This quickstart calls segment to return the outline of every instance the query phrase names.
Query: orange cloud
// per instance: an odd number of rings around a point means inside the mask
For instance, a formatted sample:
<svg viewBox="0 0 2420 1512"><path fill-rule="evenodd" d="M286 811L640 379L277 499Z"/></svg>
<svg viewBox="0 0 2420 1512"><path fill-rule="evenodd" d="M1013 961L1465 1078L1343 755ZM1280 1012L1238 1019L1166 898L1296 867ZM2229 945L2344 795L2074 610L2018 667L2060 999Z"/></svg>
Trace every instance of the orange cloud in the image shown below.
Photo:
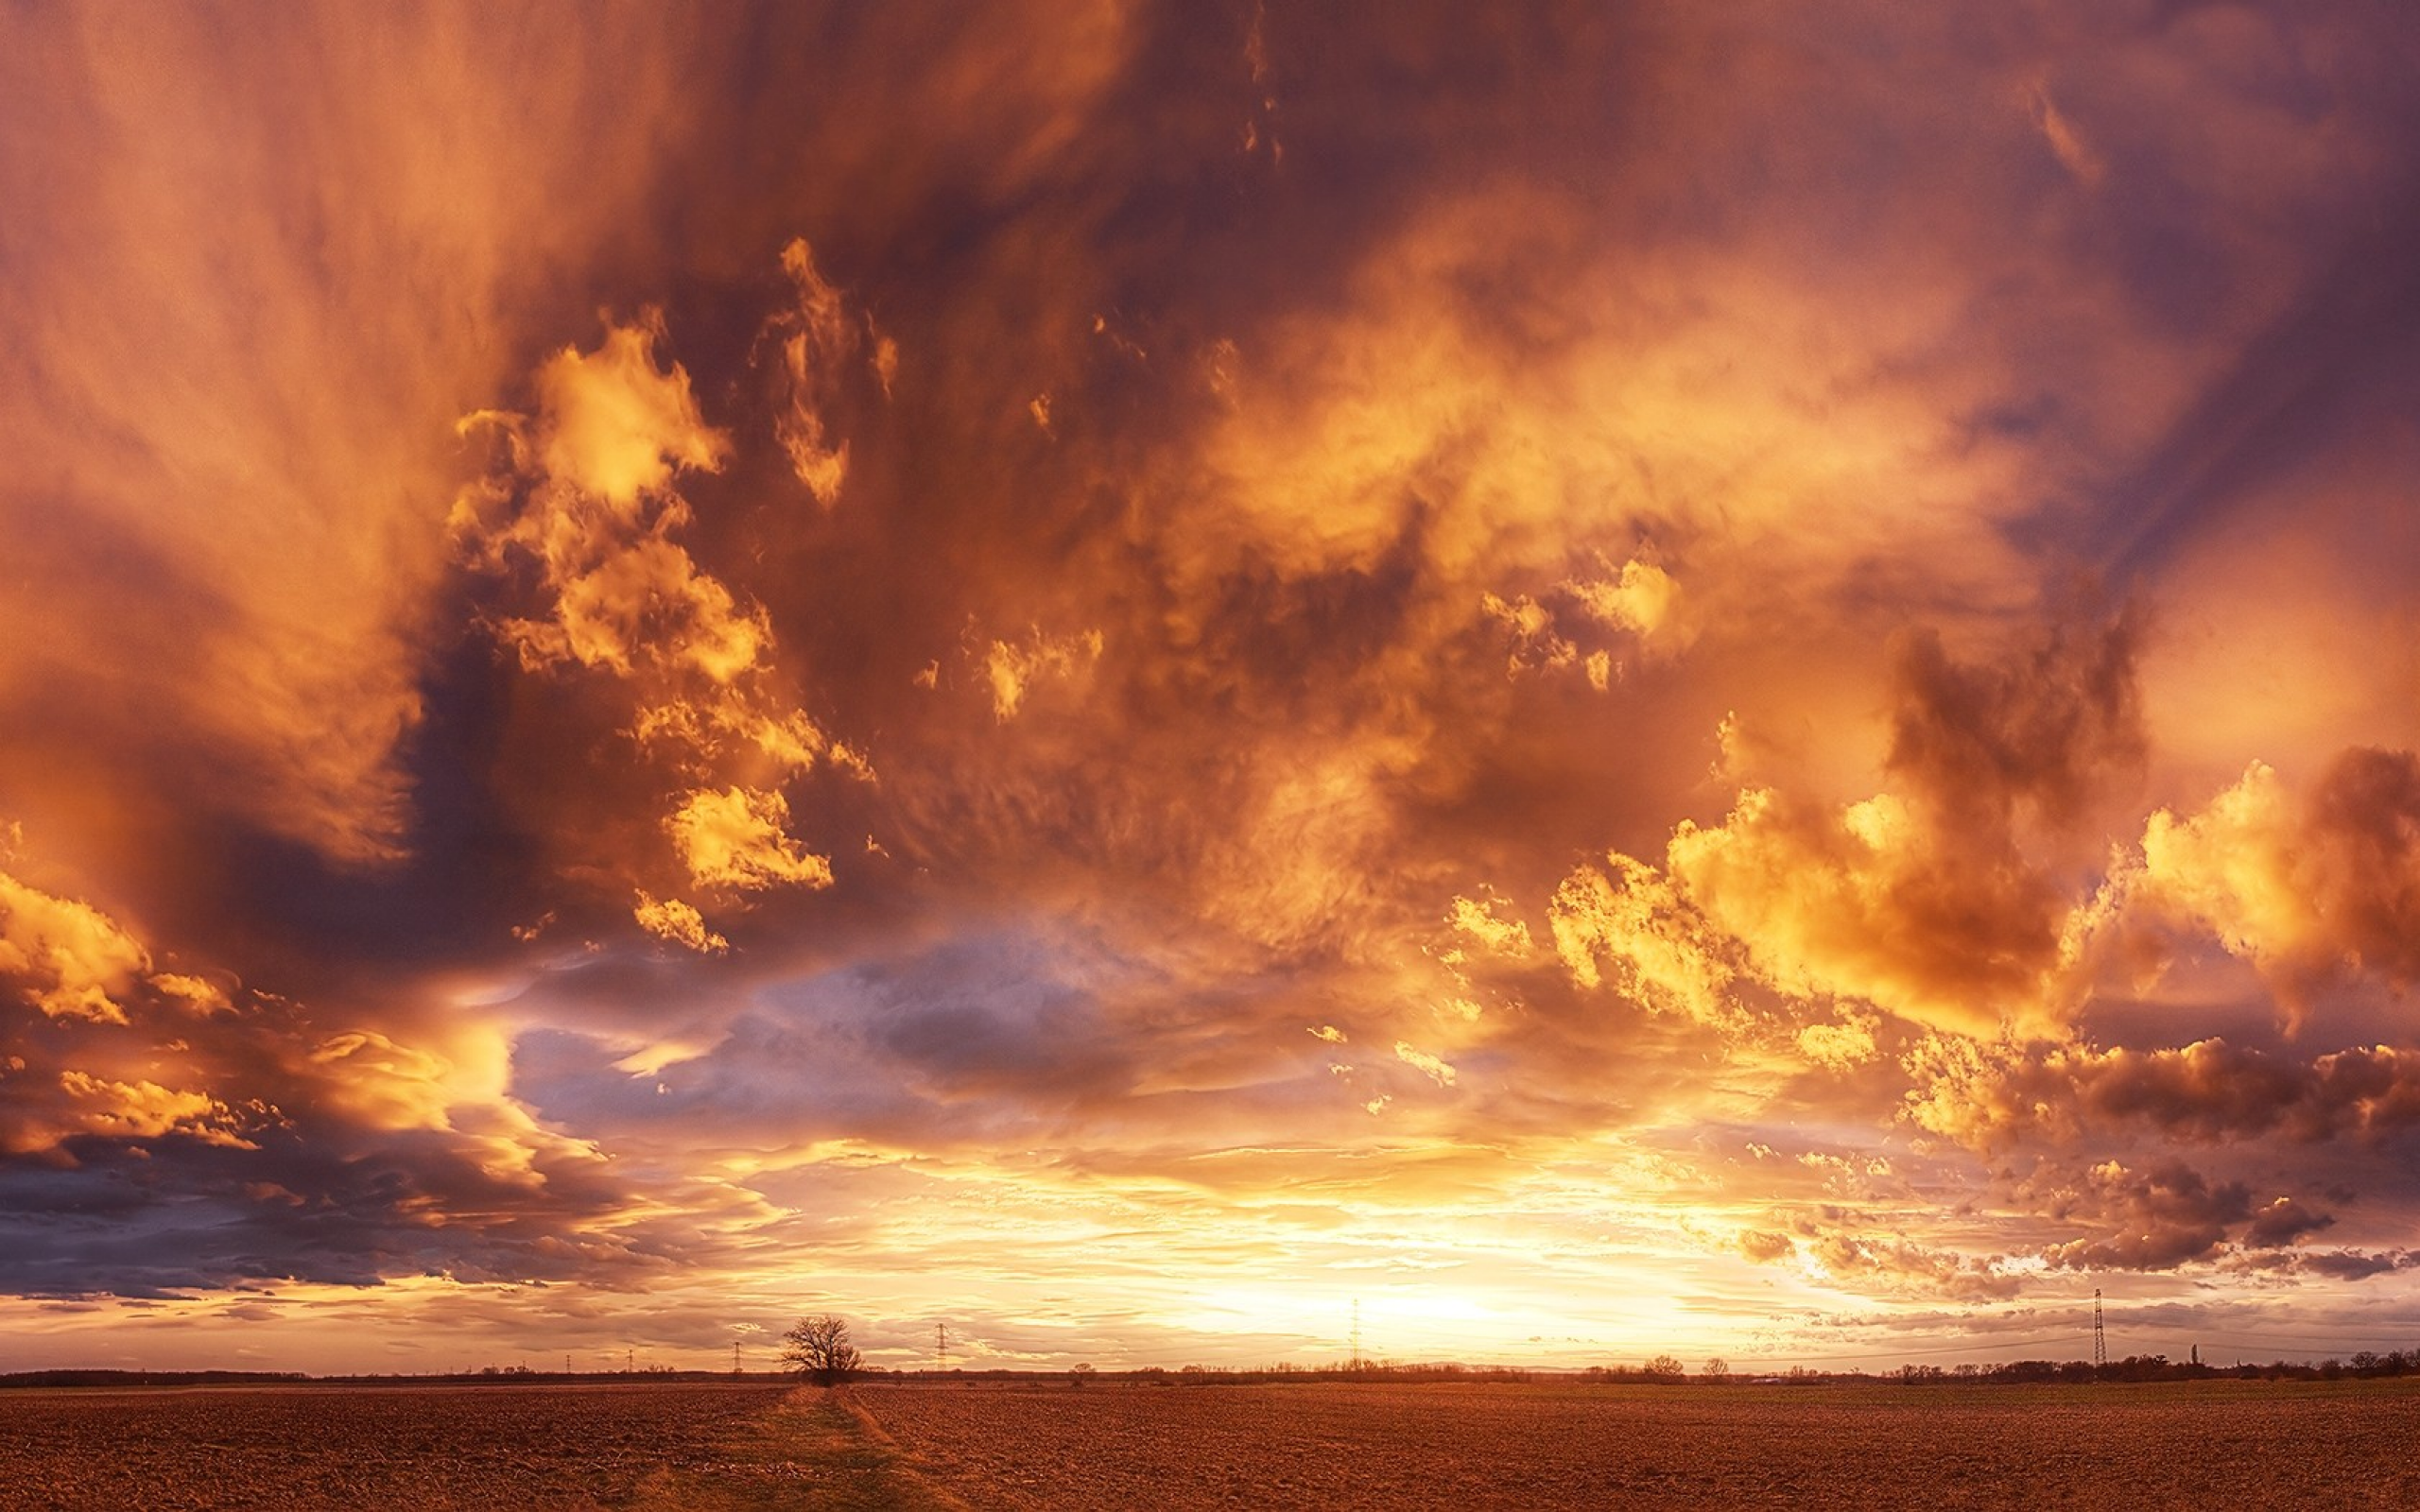
<svg viewBox="0 0 2420 1512"><path fill-rule="evenodd" d="M658 369L652 349L662 335L660 317L629 326L610 325L597 351L586 354L566 346L538 368L533 382L541 406L533 441L536 462L547 478L604 502L620 517L631 517L643 497L664 491L678 470L717 471L730 452L729 438L703 423L685 371L679 363Z"/></svg>
<svg viewBox="0 0 2420 1512"><path fill-rule="evenodd" d="M651 323L610 328L594 354L564 349L544 363L536 377L542 410L533 423L502 414L473 417L502 425L527 495L516 516L494 518L512 508L512 478L493 479L463 494L455 507L453 527L479 562L498 571L517 555L538 561L551 600L546 617L506 619L498 627L532 668L567 662L630 676L653 668L695 670L716 683L728 683L756 666L771 639L761 610L741 610L733 593L667 537L690 520L689 507L668 490L679 469L718 469L729 449L728 439L703 423L680 364L660 370L651 352L658 330Z"/></svg>
<svg viewBox="0 0 2420 1512"><path fill-rule="evenodd" d="M255 1151L260 1146L242 1136L240 1116L224 1104L202 1093L173 1091L149 1081L129 1082L107 1080L70 1070L60 1076L60 1084L73 1101L75 1118L85 1130L111 1138L153 1139L173 1132L225 1148Z"/></svg>
<svg viewBox="0 0 2420 1512"><path fill-rule="evenodd" d="M821 406L827 404L862 341L858 326L846 313L841 297L820 274L807 242L799 237L784 248L781 264L795 286L795 308L776 318L767 330L780 344L784 404L774 419L775 435L789 458L793 472L817 501L827 507L837 504L849 469L849 445L845 439L830 443ZM897 376L897 344L873 331L869 321L864 332L875 347L872 360L886 395Z"/></svg>
<svg viewBox="0 0 2420 1512"><path fill-rule="evenodd" d="M2182 817L2165 808L2150 816L2141 841L2141 868L2129 900L2141 908L2209 929L2229 951L2252 960L2274 985L2293 1022L2307 1017L2314 990L2345 972L2370 971L2401 987L2420 978L2420 759L2410 753L2354 748L2340 755L2299 806L2273 769L2258 763L2200 812Z"/></svg>
<svg viewBox="0 0 2420 1512"><path fill-rule="evenodd" d="M1023 706L1028 694L1039 678L1073 679L1100 659L1105 643L1098 629L1060 637L1046 636L1038 628L1030 631L1023 645L994 640L985 657L984 671L991 689L994 718L1003 723L1014 717Z"/></svg>
<svg viewBox="0 0 2420 1512"><path fill-rule="evenodd" d="M729 939L708 928L698 908L677 898L659 901L643 891L637 893L632 915L636 922L650 934L701 954L715 954L729 950Z"/></svg>
<svg viewBox="0 0 2420 1512"><path fill-rule="evenodd" d="M103 912L80 901L52 896L0 871L0 978L9 979L46 1016L124 1024L128 1018L120 999L150 967L150 956L141 944Z"/></svg>
<svg viewBox="0 0 2420 1512"><path fill-rule="evenodd" d="M828 858L807 853L786 832L789 815L786 799L777 791L760 791L735 786L720 790L699 790L689 793L665 824L692 880L698 886L754 890L784 884L818 888L832 885L833 876Z"/></svg>

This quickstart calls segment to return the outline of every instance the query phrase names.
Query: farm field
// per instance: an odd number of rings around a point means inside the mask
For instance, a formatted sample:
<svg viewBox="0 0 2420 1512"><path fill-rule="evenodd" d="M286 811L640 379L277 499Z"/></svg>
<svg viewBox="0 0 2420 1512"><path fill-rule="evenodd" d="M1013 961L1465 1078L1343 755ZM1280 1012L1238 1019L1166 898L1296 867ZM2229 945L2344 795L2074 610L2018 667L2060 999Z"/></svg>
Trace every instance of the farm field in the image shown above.
<svg viewBox="0 0 2420 1512"><path fill-rule="evenodd" d="M627 1506L687 1469L722 1460L729 1445L791 1395L786 1385L650 1384L598 1386L295 1386L133 1390L14 1390L0 1394L0 1508L145 1509L360 1507L495 1509Z"/></svg>
<svg viewBox="0 0 2420 1512"><path fill-rule="evenodd" d="M1282 1384L1254 1386L862 1384L835 1393L755 1383L32 1390L0 1392L0 1512L27 1508L1492 1508L1761 1506L1908 1507L2409 1506L2420 1503L2420 1382L2019 1387Z"/></svg>
<svg viewBox="0 0 2420 1512"><path fill-rule="evenodd" d="M2232 1383L2030 1388L1859 1386L1677 1388L1564 1385L1097 1386L1083 1391L865 1385L855 1394L932 1482L985 1507L1097 1509L1157 1506L1553 1508L1751 1506L2377 1507L2420 1505L2420 1383Z"/></svg>

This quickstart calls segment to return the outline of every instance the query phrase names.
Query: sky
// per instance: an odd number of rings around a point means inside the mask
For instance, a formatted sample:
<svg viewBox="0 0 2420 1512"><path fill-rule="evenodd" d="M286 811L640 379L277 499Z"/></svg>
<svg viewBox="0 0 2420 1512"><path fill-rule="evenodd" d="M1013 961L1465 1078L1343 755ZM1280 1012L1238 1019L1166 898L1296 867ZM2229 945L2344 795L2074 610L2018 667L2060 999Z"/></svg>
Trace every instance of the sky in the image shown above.
<svg viewBox="0 0 2420 1512"><path fill-rule="evenodd" d="M1031 1367L1331 1363L1364 1355L1570 1367L1720 1355L1740 1367L2087 1357L2098 1290L2113 1354L2302 1359L2420 1342L2420 18L2393 1L1779 5L451 5L0 6L0 1365L408 1371L514 1365L768 1366L788 1320L838 1312L875 1365Z"/></svg>

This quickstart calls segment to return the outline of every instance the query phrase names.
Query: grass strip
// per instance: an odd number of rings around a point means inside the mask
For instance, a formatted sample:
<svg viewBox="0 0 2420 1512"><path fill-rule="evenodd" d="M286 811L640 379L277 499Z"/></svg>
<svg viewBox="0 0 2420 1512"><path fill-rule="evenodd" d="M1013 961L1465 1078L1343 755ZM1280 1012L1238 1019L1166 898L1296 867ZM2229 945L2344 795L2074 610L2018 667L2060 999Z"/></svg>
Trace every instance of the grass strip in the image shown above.
<svg viewBox="0 0 2420 1512"><path fill-rule="evenodd" d="M966 1503L923 1481L907 1463L906 1455L843 1389L802 1387L715 1446L710 1455L663 1466L648 1474L626 1505L639 1512L764 1512L768 1509L813 1509L817 1512L968 1512Z"/></svg>

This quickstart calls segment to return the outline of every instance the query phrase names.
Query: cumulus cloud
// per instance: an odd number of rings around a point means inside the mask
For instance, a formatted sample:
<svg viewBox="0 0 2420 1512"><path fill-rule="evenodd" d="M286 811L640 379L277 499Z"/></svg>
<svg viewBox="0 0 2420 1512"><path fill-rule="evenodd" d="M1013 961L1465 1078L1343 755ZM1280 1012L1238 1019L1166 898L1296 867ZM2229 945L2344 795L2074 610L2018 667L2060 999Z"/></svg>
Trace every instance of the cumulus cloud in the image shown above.
<svg viewBox="0 0 2420 1512"><path fill-rule="evenodd" d="M1502 901L1491 898L1482 902L1458 895L1452 902L1448 917L1452 928L1473 939L1492 954L1516 959L1527 956L1531 949L1531 938L1527 924L1518 919L1503 919L1496 916Z"/></svg>
<svg viewBox="0 0 2420 1512"><path fill-rule="evenodd" d="M1858 999L1913 1022L1980 1036L2049 1036L2074 1008L2078 967L2095 900L2074 898L2021 844L2037 828L2056 833L2090 798L2098 773L2138 757L2140 739L2131 669L2132 627L2125 619L2088 631L2054 630L2038 645L1991 662L1954 662L1930 633L1901 638L1888 770L1895 788L1834 809L1763 785L1746 788L1719 825L1682 821L1668 841L1663 870L1616 855L1614 876L1583 869L1557 893L1557 937L1579 981L1594 981L1592 948L1602 940L1682 1003L1705 1005L1723 973L1708 963L1733 950L1763 984L1798 999Z"/></svg>
<svg viewBox="0 0 2420 1512"><path fill-rule="evenodd" d="M105 913L80 901L49 895L0 871L0 979L6 979L36 1007L51 1018L78 1018L122 1024L128 1021L119 999L150 966L148 952Z"/></svg>
<svg viewBox="0 0 2420 1512"><path fill-rule="evenodd" d="M812 888L829 886L834 879L828 858L808 853L786 831L789 816L787 801L780 792L734 787L690 792L666 824L683 862L696 885L750 891L780 885L797 885Z"/></svg>
<svg viewBox="0 0 2420 1512"><path fill-rule="evenodd" d="M1949 1297L1973 1302L2002 1300L2017 1295L2022 1281L1996 1257L1976 1257L1914 1242L1898 1235L1857 1232L1853 1228L1808 1221L1801 1225L1805 1258L1829 1275L1861 1287Z"/></svg>
<svg viewBox="0 0 2420 1512"><path fill-rule="evenodd" d="M565 348L541 366L534 381L542 407L533 422L508 414L473 417L505 427L515 472L465 491L455 507L454 529L481 563L499 570L517 556L536 561L548 601L544 616L501 620L497 629L532 668L568 662L629 676L658 668L687 668L725 684L754 667L771 637L760 611L742 610L732 591L668 537L691 520L689 507L668 489L679 470L717 470L730 450L728 440L702 422L683 368L658 369L652 350L661 333L652 321L631 326L611 326L595 353ZM516 481L527 482L518 513L512 513Z"/></svg>
<svg viewBox="0 0 2420 1512"><path fill-rule="evenodd" d="M2046 1173L2031 1179L2022 1189L2042 1212L2058 1219L2090 1222L2103 1228L2101 1234L2046 1246L2041 1259L2055 1269L2163 1270L2218 1255L2230 1226L2252 1216L2249 1194L2239 1182L2211 1184L2202 1174L2178 1161L2134 1169L2113 1160L2096 1164L2078 1174Z"/></svg>
<svg viewBox="0 0 2420 1512"><path fill-rule="evenodd" d="M2291 1245L2334 1224L2334 1215L2313 1211L2290 1196L2281 1196L2256 1210L2244 1237L2245 1244L2256 1248L2274 1248Z"/></svg>
<svg viewBox="0 0 2420 1512"><path fill-rule="evenodd" d="M738 443L705 420L687 369L656 354L667 333L652 311L636 324L612 324L595 352L566 347L543 362L532 379L536 414L481 413L466 423L492 426L502 438L496 468L458 498L451 526L472 563L493 576L496 596L509 605L530 588L536 612L500 610L488 622L531 673L583 667L612 679L590 697L626 699L630 764L670 766L681 787L661 825L692 886L749 891L778 884L829 886L830 862L789 834L789 799L777 787L825 765L871 782L873 765L795 701L799 679L777 670L771 613L704 566L681 539L700 524L681 484L725 469ZM812 367L853 348L854 333L802 242L783 261L804 302L769 326L786 355ZM641 930L708 954L728 947L690 902L641 903L631 914ZM793 452L806 443L798 407L812 399L814 372L784 369L793 382L776 423ZM643 858L620 856L606 864L629 882L662 885ZM825 457L835 490L845 449Z"/></svg>
<svg viewBox="0 0 2420 1512"><path fill-rule="evenodd" d="M73 1101L76 1119L86 1131L113 1139L149 1140L172 1133L187 1135L203 1143L254 1151L260 1146L240 1135L240 1116L222 1103L201 1092L175 1091L149 1081L129 1082L107 1080L73 1070L60 1074L60 1085Z"/></svg>
<svg viewBox="0 0 2420 1512"><path fill-rule="evenodd" d="M2420 756L2411 752L2355 748L2340 755L2298 804L2276 771L2258 762L2201 811L2183 816L2164 808L2151 816L2141 840L2141 868L2134 901L2143 907L2208 930L2229 950L2260 967L2294 1021L2307 1016L2314 990L2347 972L2368 971L2402 988L2420 981Z"/></svg>
<svg viewBox="0 0 2420 1512"><path fill-rule="evenodd" d="M664 939L702 954L719 953L730 948L728 939L708 928L697 907L678 899L656 900L642 890L636 896L632 916L641 928Z"/></svg>
<svg viewBox="0 0 2420 1512"><path fill-rule="evenodd" d="M1550 927L1560 957L1576 981L1591 988L1602 982L1607 965L1616 972L1615 986L1653 1008L1678 1010L1703 1022L1720 1022L1732 1013L1727 988L1736 971L1718 954L1720 936L1663 874L1646 864L1615 851L1603 867L1581 868L1558 886L1550 910Z"/></svg>
<svg viewBox="0 0 2420 1512"><path fill-rule="evenodd" d="M1850 1014L1838 1023L1810 1023L1799 1029L1795 1038L1798 1048L1812 1063L1836 1071L1846 1071L1875 1059L1878 1052L1876 1037L1878 1019L1871 1015Z"/></svg>
<svg viewBox="0 0 2420 1512"><path fill-rule="evenodd" d="M730 452L729 438L704 424L683 366L658 367L653 349L662 335L659 318L630 325L610 325L597 351L585 353L566 346L540 365L532 380L541 406L533 441L537 463L548 478L601 501L621 517L631 517L644 496L665 491L678 470L716 471Z"/></svg>
<svg viewBox="0 0 2420 1512"><path fill-rule="evenodd" d="M2384 1045L2325 1053L2304 1060L2212 1038L2175 1047L2049 1046L1996 1048L1936 1035L1912 1046L1904 1063L1913 1082L1906 1110L1918 1125L1979 1150L1999 1152L2026 1143L2067 1143L2135 1129L2168 1140L2207 1144L2276 1135L2300 1144L2349 1138L2372 1143L2420 1122L2420 1054Z"/></svg>

